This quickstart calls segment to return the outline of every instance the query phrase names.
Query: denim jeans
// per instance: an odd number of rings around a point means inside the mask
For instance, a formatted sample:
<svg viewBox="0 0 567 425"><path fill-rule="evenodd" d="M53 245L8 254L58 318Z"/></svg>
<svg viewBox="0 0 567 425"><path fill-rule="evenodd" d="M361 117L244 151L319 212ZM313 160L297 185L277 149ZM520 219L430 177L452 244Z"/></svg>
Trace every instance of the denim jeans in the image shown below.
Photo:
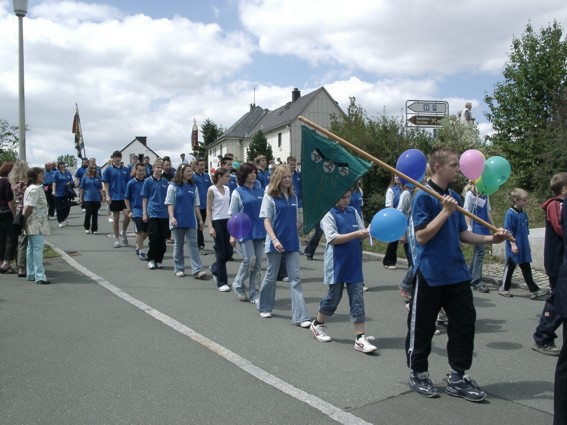
<svg viewBox="0 0 567 425"><path fill-rule="evenodd" d="M174 265L174 272L185 271L184 254L184 243L186 242L188 247L191 261L191 269L192 275L202 270L202 264L199 253L199 249L197 245L197 228L183 228L173 227L171 230L174 241L173 255Z"/></svg>
<svg viewBox="0 0 567 425"><path fill-rule="evenodd" d="M264 248L265 243L264 239L258 239L256 240L247 240L241 243L240 243L243 259L233 284L233 289L237 294L245 293L245 283L246 279L249 279L249 294L248 298L253 302L258 296L258 291L256 283L256 279L261 271Z"/></svg>
<svg viewBox="0 0 567 425"><path fill-rule="evenodd" d="M473 255L471 261L469 268L469 271L471 275L471 285L476 286L482 284L482 278L483 262L485 254L485 249L484 245L474 245Z"/></svg>
<svg viewBox="0 0 567 425"><path fill-rule="evenodd" d="M350 311L350 319L352 323L365 323L365 311L363 293L363 282L350 284L338 283L329 285L329 288L326 297L320 302L319 311L322 314L326 316L332 316L335 312L342 298L344 285L346 286L349 299Z"/></svg>
<svg viewBox="0 0 567 425"><path fill-rule="evenodd" d="M286 260L291 296L292 323L297 325L304 321L310 320L310 316L308 315L303 295L299 272L300 267L299 260L299 252L287 252L283 254ZM266 274L262 283L257 308L259 312L272 312L275 303L276 285L276 280L282 256L280 253L267 253L267 267Z"/></svg>
<svg viewBox="0 0 567 425"><path fill-rule="evenodd" d="M28 280L35 280L36 282L42 280L47 280L43 263L44 235L28 235L27 256L27 262L26 266L27 270L27 276Z"/></svg>

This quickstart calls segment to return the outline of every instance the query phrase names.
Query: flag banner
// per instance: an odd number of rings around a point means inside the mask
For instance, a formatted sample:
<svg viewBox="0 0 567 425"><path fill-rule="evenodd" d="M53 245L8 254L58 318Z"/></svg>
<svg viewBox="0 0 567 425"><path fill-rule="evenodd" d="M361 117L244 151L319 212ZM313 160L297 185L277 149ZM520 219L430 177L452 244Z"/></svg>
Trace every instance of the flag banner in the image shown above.
<svg viewBox="0 0 567 425"><path fill-rule="evenodd" d="M75 147L77 151L77 157L83 160L84 143L82 129L80 121L78 106L73 120L72 131L75 135Z"/></svg>
<svg viewBox="0 0 567 425"><path fill-rule="evenodd" d="M336 142L325 137L305 126L302 126L302 146L301 177L303 200L303 231L305 235L313 229L324 216L348 190L352 188L358 180L373 167L372 163L364 160L348 151Z"/></svg>

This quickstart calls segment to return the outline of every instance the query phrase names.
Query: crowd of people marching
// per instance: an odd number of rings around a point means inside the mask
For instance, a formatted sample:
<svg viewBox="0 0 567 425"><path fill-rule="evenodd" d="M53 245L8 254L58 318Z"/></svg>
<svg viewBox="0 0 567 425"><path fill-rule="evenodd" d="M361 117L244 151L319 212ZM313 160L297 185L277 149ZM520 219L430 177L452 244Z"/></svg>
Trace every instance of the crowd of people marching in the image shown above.
<svg viewBox="0 0 567 425"><path fill-rule="evenodd" d="M103 172L94 159L84 159L73 176L63 162L45 164L45 168L30 167L23 161L6 161L0 167L0 272L14 274L40 284L49 284L43 265L44 236L51 234L48 220L55 219L61 229L67 225L72 200L76 197L84 213L83 227L86 234L97 234L102 205L107 204L116 249L129 244L127 232L132 221L136 236L136 254L151 270L162 269L168 242L173 243L173 272L179 278L189 275L198 280L209 276L200 257L206 254L203 232L207 229L214 242L215 260L209 268L219 292L234 292L240 301L254 303L261 318L270 318L274 307L277 280L285 280L290 286L292 324L309 330L319 342L331 341L325 323L335 312L346 287L355 336L354 349L366 354L378 349L365 334L364 281L362 270L362 241L370 236L362 217L362 192L358 184L342 196L321 220L303 253L310 260L322 235L326 241L323 278L329 289L313 319L307 312L300 279L302 203L301 175L295 157L288 157L286 163L269 164L263 155L234 169L232 156L225 154L212 174L207 173L204 159L181 156L181 164L174 168L169 157L157 159L151 164L148 157L134 157L130 164L124 165L120 151L115 151ZM538 288L531 275L527 217L523 209L529 196L525 190L515 189L511 194L511 207L506 216L504 227L491 235L485 228L459 212L459 205L491 224L489 199L477 191L473 182L469 183L461 196L449 188L459 175L459 162L456 152L441 148L431 154L428 163L427 191L404 186L395 175L386 195L386 206L400 209L408 221L408 229L401 239L410 269L399 286L409 311L406 349L410 388L424 397L438 397L437 388L429 378L428 358L439 321L446 325L450 374L446 388L448 394L476 402L484 400L487 395L466 373L472 364L476 314L471 291L489 292L481 279L485 244L506 242L506 266L499 294L509 298L512 272L516 266L520 267L533 299L548 295L548 288ZM567 191L567 173L557 173L550 182L554 197L544 204L548 225L546 230L545 265L553 295L546 302L540 323L534 334L534 350L547 355L559 356L556 378L556 423L565 423L567 353L555 346L556 331L567 314L567 262L563 261L565 240L563 224L567 214L561 207ZM237 212L246 215L252 224L247 236L230 235L228 222ZM389 244L383 262L385 269L396 269L398 241ZM226 265L236 250L242 255L242 261L234 279L230 282ZM460 243L475 245L472 263L466 264ZM264 254L267 264L263 280L261 273Z"/></svg>

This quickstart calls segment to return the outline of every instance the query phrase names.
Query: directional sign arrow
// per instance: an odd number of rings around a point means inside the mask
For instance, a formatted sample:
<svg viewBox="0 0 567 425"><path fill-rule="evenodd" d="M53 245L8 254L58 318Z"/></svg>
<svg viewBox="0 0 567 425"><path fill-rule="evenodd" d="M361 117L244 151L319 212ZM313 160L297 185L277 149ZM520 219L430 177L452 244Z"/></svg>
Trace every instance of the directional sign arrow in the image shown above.
<svg viewBox="0 0 567 425"><path fill-rule="evenodd" d="M441 120L446 117L442 116L437 116L419 115L421 116L414 115L408 119L409 122L415 125L422 126L440 126L441 124Z"/></svg>
<svg viewBox="0 0 567 425"><path fill-rule="evenodd" d="M441 101L415 101L406 107L414 112L421 113L430 113L447 114L447 102Z"/></svg>

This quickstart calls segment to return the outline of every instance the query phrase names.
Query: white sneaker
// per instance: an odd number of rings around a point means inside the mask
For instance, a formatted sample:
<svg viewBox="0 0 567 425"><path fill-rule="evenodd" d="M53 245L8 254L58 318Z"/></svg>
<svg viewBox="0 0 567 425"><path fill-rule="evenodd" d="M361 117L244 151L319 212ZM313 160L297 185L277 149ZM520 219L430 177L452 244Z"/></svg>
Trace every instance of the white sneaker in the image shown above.
<svg viewBox="0 0 567 425"><path fill-rule="evenodd" d="M98 231L93 231L92 233L93 235L97 235L98 233Z"/></svg>
<svg viewBox="0 0 567 425"><path fill-rule="evenodd" d="M163 266L161 262L156 262L155 265L157 269L163 269Z"/></svg>
<svg viewBox="0 0 567 425"><path fill-rule="evenodd" d="M358 351L365 353L370 353L376 351L377 351L377 347L371 344L366 337L366 336L362 335L358 340L355 340L354 347L355 350Z"/></svg>
<svg viewBox="0 0 567 425"><path fill-rule="evenodd" d="M185 275L184 271L179 271L175 273L176 278L177 277L181 277L180 278L185 276Z"/></svg>
<svg viewBox="0 0 567 425"><path fill-rule="evenodd" d="M260 312L260 317L265 318L270 318L272 317L272 313L270 312Z"/></svg>
<svg viewBox="0 0 567 425"><path fill-rule="evenodd" d="M120 242L116 240L114 243L113 247L115 248L119 248L121 247Z"/></svg>
<svg viewBox="0 0 567 425"><path fill-rule="evenodd" d="M108 220L109 223L113 223L113 218L111 217L109 217Z"/></svg>
<svg viewBox="0 0 567 425"><path fill-rule="evenodd" d="M153 270L155 270L156 266L154 260L150 260L147 265L148 269Z"/></svg>
<svg viewBox="0 0 567 425"><path fill-rule="evenodd" d="M128 245L129 243L126 233L126 232L123 231L120 235L121 240L124 245Z"/></svg>
<svg viewBox="0 0 567 425"><path fill-rule="evenodd" d="M217 276L213 274L212 267L211 265L209 268L210 271L214 282L217 283Z"/></svg>
<svg viewBox="0 0 567 425"><path fill-rule="evenodd" d="M208 274L204 271L202 270L197 272L192 276L196 279L205 279L207 275Z"/></svg>
<svg viewBox="0 0 567 425"><path fill-rule="evenodd" d="M310 320L305 320L307 321L303 321L298 325L302 328L306 328L305 329L310 328L312 321Z"/></svg>
<svg viewBox="0 0 567 425"><path fill-rule="evenodd" d="M66 223L62 222L60 223L59 223L58 227L61 228L65 227L66 225Z"/></svg>
<svg viewBox="0 0 567 425"><path fill-rule="evenodd" d="M285 277L281 280L284 282L289 282L289 277Z"/></svg>
<svg viewBox="0 0 567 425"><path fill-rule="evenodd" d="M225 284L225 285L220 286L218 289L219 291L224 292L229 292L231 290L229 286Z"/></svg>
<svg viewBox="0 0 567 425"><path fill-rule="evenodd" d="M85 231L86 234L91 234L91 231L87 229Z"/></svg>
<svg viewBox="0 0 567 425"><path fill-rule="evenodd" d="M331 337L326 333L324 324L316 325L314 325L314 321L313 321L310 326L310 330L314 337L319 341L323 342L327 342L331 341Z"/></svg>

